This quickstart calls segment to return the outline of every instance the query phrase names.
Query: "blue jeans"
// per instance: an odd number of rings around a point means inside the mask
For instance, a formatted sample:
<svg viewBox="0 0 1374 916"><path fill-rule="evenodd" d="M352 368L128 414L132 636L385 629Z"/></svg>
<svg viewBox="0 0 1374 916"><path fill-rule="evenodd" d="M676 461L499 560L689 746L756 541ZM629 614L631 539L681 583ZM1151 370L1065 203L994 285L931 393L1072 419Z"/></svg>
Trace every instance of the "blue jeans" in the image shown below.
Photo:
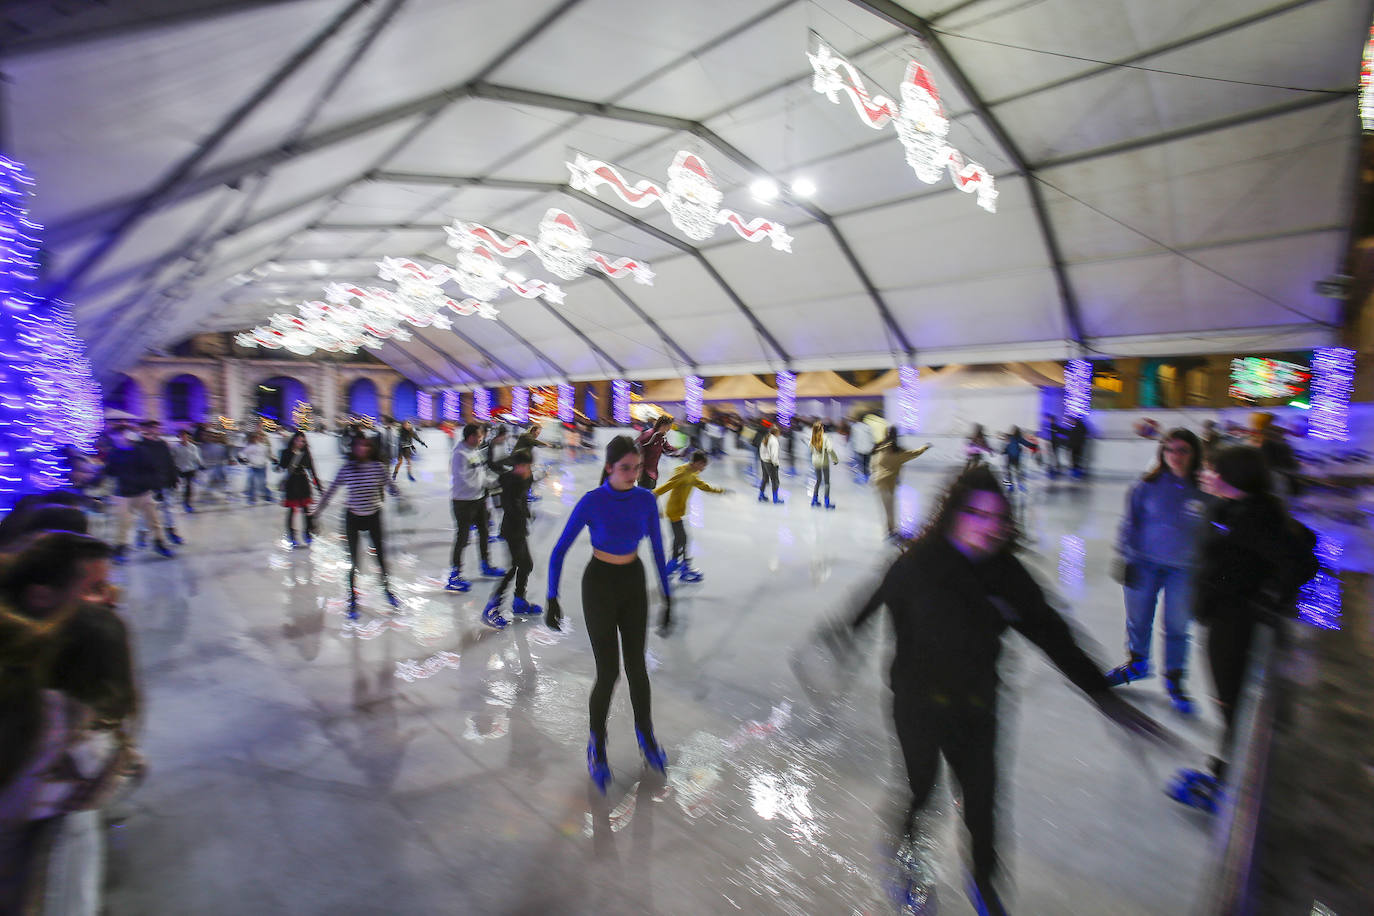
<svg viewBox="0 0 1374 916"><path fill-rule="evenodd" d="M1189 647L1189 625L1192 619L1193 575L1192 570L1136 560L1132 562L1134 577L1132 586L1125 588L1128 648L1132 654L1149 660L1157 600L1161 590L1163 595L1165 642L1165 672L1186 672Z"/></svg>
<svg viewBox="0 0 1374 916"><path fill-rule="evenodd" d="M256 467L248 466L247 471L247 486L244 495L249 502L253 501L260 490L263 501L271 501L271 496L267 484L267 467Z"/></svg>

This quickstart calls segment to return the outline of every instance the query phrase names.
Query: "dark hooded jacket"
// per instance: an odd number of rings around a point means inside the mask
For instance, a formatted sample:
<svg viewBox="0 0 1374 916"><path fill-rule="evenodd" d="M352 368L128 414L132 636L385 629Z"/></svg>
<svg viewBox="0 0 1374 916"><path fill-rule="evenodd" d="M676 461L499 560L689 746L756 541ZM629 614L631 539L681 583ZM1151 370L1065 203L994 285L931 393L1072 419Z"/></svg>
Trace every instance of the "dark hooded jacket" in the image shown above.
<svg viewBox="0 0 1374 916"><path fill-rule="evenodd" d="M1315 537L1310 529L1293 519L1278 500L1267 496L1253 496L1237 500L1220 500L1213 509L1202 541L1194 614L1203 624L1246 617L1260 618L1271 613L1292 616L1300 587L1316 574Z"/></svg>
<svg viewBox="0 0 1374 916"><path fill-rule="evenodd" d="M890 674L891 688L905 699L968 708L989 708L994 704L999 681L997 670L1005 630L1011 626L1042 650L1070 681L1090 695L1110 690L1097 664L1078 647L1065 620L1049 605L1039 584L1009 550L975 563L939 535L918 540L893 566L853 622L857 627L883 604L891 610L897 643Z"/></svg>

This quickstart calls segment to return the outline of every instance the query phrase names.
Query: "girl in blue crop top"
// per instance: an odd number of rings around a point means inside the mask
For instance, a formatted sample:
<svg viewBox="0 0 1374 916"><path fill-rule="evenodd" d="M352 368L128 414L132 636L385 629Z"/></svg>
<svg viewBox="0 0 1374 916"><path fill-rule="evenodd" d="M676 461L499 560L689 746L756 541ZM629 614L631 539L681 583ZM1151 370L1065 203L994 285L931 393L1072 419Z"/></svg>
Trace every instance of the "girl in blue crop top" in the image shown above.
<svg viewBox="0 0 1374 916"><path fill-rule="evenodd" d="M617 436L608 445L606 452L606 480L600 487L585 494L574 509L552 553L548 578L547 625L559 630L562 614L558 596L562 564L569 547L584 527L590 528L594 554L582 577L583 613L595 660L596 676L589 701L590 727L587 768L603 795L611 778L606 752L606 719L623 655L638 740L647 762L662 773L666 765L666 756L654 737L650 705L650 687L645 661L648 615L645 570L636 552L643 537L649 537L664 603L661 631L666 634L671 622L670 594L656 501L651 491L635 486L643 464L637 445L630 436Z"/></svg>

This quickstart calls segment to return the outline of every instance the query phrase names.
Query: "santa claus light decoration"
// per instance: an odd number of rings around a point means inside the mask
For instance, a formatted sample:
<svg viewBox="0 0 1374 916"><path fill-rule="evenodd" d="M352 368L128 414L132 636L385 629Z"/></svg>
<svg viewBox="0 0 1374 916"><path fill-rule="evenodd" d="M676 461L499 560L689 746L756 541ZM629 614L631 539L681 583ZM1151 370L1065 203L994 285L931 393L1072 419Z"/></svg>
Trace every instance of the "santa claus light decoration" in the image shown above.
<svg viewBox="0 0 1374 916"><path fill-rule="evenodd" d="M711 237L720 225L730 225L740 237L753 243L767 238L774 249L790 253L792 239L782 224L762 217L746 220L734 211L720 206L723 196L704 160L689 151L680 150L668 169L668 183L662 188L646 179L630 184L613 165L577 154L573 162L566 163L571 175L570 187L594 194L601 185L607 185L628 205L642 209L657 203L664 207L675 226L691 239L701 241Z"/></svg>
<svg viewBox="0 0 1374 916"><path fill-rule="evenodd" d="M928 71L913 59L908 64L900 91L901 105L885 95L869 93L857 68L820 38L816 36L817 52L807 54L814 71L813 89L839 105L841 91L849 97L862 122L877 131L892 123L906 152L906 160L919 179L928 184L936 182L947 170L955 187L967 193L976 193L978 205L989 212L995 212L996 191L993 178L983 166L966 158L946 141L950 124L942 105L939 93Z"/></svg>
<svg viewBox="0 0 1374 916"><path fill-rule="evenodd" d="M547 211L539 224L536 241L520 235L503 236L481 224L457 221L445 229L449 245L458 250L459 267L481 261L495 262L495 254L507 258L517 258L532 252L550 272L569 281L584 275L587 270L595 269L616 280L629 276L640 283L651 285L654 275L647 263L627 257L615 258L592 249L591 239L570 214L555 208ZM459 283L467 288L460 276Z"/></svg>

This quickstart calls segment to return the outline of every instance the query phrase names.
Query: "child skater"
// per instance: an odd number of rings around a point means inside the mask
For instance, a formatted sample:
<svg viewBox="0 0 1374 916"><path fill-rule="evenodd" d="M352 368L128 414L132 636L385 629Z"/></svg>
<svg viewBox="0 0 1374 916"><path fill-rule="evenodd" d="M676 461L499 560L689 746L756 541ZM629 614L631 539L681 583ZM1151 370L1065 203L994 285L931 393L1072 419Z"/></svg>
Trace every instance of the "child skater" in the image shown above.
<svg viewBox="0 0 1374 916"><path fill-rule="evenodd" d="M319 503L309 514L312 520L318 516L341 484L347 487L345 519L345 532L350 560L348 617L358 619L358 601L356 589L359 533L367 531L375 551L385 595L392 607L399 607L399 601L390 588L385 556L381 512L384 490L389 490L393 496L399 496L399 491L389 477L386 465L380 460L378 439L360 436L352 441L348 459Z"/></svg>
<svg viewBox="0 0 1374 916"><path fill-rule="evenodd" d="M667 568L668 573L678 572L679 580L686 583L696 583L702 581L703 575L692 567L687 551L688 538L683 520L686 514L688 499L693 488L711 493L724 494L726 490L712 486L699 479L699 475L709 463L708 456L702 451L698 450L693 452L688 463L679 466L673 473L669 480L654 490L655 497L670 493L664 511L673 531L672 557Z"/></svg>
<svg viewBox="0 0 1374 916"><path fill-rule="evenodd" d="M516 451L500 463L507 468L501 471L498 478L504 510L501 522L501 535L510 550L511 562L491 596L482 614L483 623L496 629L507 627L509 621L500 613L507 587L514 580L513 614L519 617L532 617L544 613L540 606L530 604L526 599L527 581L533 565L528 543L529 510L527 496L532 480L532 454L527 451Z"/></svg>
<svg viewBox="0 0 1374 916"><path fill-rule="evenodd" d="M283 491L283 504L286 509L286 540L293 549L302 545L296 540L293 521L296 510L300 510L303 518L303 537L305 546L313 542L313 526L310 511L312 500L312 485L317 492L322 490L313 462L306 434L298 430L292 436L277 458L277 466L284 472Z"/></svg>

